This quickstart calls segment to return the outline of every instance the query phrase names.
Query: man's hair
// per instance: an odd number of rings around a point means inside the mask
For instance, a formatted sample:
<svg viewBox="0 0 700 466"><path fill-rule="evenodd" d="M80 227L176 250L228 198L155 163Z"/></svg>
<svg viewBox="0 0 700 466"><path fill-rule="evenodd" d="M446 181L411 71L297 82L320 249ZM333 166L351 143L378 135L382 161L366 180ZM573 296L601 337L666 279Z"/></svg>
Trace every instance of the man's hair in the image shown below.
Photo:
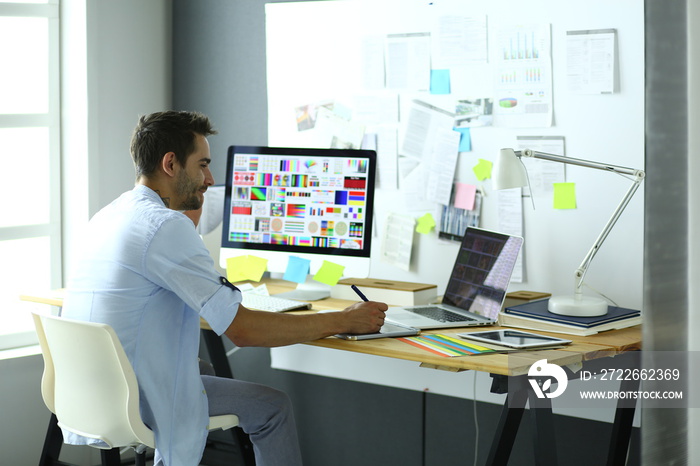
<svg viewBox="0 0 700 466"><path fill-rule="evenodd" d="M195 136L199 134L205 136L216 134L208 117L198 112L174 111L164 111L141 116L132 136L131 143L131 153L136 171L136 178L151 176L156 170L164 155L169 152L174 152L177 161L184 166L188 156L195 150Z"/></svg>

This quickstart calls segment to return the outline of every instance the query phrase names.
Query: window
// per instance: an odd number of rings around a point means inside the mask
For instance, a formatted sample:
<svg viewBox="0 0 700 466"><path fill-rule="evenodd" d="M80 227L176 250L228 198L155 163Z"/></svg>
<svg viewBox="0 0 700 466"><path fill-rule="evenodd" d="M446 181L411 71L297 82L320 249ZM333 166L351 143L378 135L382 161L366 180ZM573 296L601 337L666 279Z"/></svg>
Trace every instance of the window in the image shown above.
<svg viewBox="0 0 700 466"><path fill-rule="evenodd" d="M59 33L58 0L30 1L26 0L0 1L0 62L3 68L0 74L0 161L4 175L0 187L0 197L3 201L0 213L0 349L29 344L35 341L32 320L18 297L21 293L61 286L60 162Z"/></svg>

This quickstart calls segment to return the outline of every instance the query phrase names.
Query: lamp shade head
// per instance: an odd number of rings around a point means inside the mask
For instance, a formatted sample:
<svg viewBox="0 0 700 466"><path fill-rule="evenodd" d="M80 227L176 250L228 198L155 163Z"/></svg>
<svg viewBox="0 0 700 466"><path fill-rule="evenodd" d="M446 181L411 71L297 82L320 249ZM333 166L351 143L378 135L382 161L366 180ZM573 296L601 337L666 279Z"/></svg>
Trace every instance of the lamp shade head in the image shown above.
<svg viewBox="0 0 700 466"><path fill-rule="evenodd" d="M498 190L527 186L527 177L524 165L513 149L506 148L501 150L496 162L494 165L492 175L492 185L493 189Z"/></svg>

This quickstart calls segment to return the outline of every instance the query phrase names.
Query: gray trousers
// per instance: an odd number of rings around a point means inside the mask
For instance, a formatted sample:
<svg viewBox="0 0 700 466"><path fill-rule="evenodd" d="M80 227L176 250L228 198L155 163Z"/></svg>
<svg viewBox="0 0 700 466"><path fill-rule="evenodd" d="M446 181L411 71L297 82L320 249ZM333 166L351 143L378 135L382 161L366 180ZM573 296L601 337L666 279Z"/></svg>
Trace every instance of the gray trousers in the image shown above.
<svg viewBox="0 0 700 466"><path fill-rule="evenodd" d="M291 401L286 393L263 385L210 375L201 375L208 399L210 416L226 414L234 414L238 416L241 428L249 435L254 448L256 462L256 466L302 466L302 461ZM211 372L200 364L201 374L207 374Z"/></svg>

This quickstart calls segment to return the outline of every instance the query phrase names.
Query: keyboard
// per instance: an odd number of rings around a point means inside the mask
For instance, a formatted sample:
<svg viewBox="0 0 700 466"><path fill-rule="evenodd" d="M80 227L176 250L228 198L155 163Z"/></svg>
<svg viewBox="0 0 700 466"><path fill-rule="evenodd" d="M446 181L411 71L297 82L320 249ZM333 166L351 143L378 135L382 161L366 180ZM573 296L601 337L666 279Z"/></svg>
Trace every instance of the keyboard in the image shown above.
<svg viewBox="0 0 700 466"><path fill-rule="evenodd" d="M408 308L409 311L440 322L456 322L473 321L477 319L466 316L435 306L427 306L425 307L418 307Z"/></svg>
<svg viewBox="0 0 700 466"><path fill-rule="evenodd" d="M311 303L303 302L279 297L263 295L247 292L243 294L243 300L242 304L247 308L251 309L268 311L273 312L281 312L295 310L311 309L312 305Z"/></svg>

